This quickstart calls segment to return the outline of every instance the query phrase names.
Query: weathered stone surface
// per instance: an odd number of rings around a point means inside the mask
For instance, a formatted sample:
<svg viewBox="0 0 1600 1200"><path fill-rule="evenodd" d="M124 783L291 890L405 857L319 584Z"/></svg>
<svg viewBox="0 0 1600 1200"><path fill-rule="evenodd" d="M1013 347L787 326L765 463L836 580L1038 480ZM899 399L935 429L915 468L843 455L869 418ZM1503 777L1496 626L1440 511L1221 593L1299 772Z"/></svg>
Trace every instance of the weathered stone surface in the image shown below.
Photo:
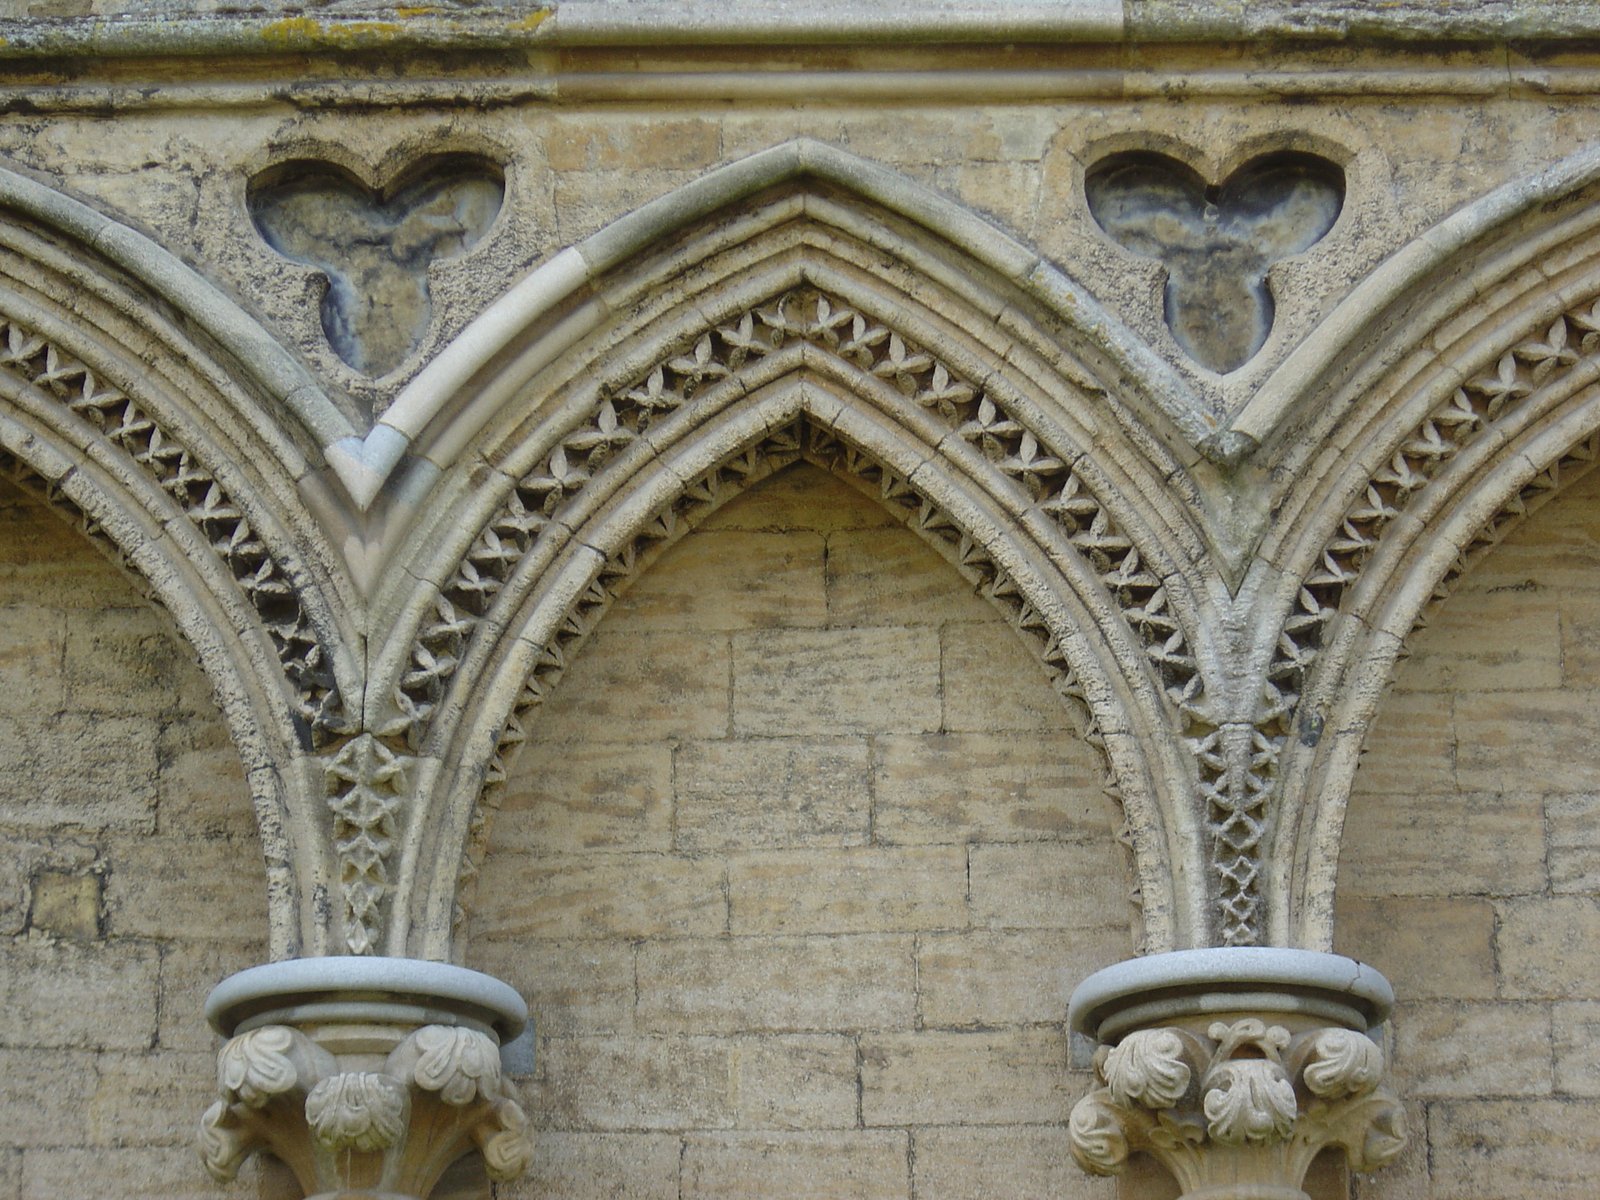
<svg viewBox="0 0 1600 1200"><path fill-rule="evenodd" d="M825 543L822 535L798 531L754 532L728 531L696 532L672 548L618 600L614 613L629 615L638 629L740 630L821 625L830 618L824 580Z"/></svg>
<svg viewBox="0 0 1600 1200"><path fill-rule="evenodd" d="M1010 730L1061 731L1064 755L1096 762L1092 752L1077 735L1075 714L1050 684L1041 665L1013 631L993 620L948 623L942 627L944 728L953 732Z"/></svg>
<svg viewBox="0 0 1600 1200"><path fill-rule="evenodd" d="M835 735L848 732L919 732L937 730L940 720L938 692L939 654L937 631L874 626L845 629L738 634L733 637L733 726L738 733L761 735Z"/></svg>
<svg viewBox="0 0 1600 1200"><path fill-rule="evenodd" d="M1542 797L1522 792L1507 791L1491 793L1461 792L1444 799L1427 793L1352 797L1351 811L1358 818L1351 821L1341 851L1341 886L1361 896L1507 894L1542 892L1545 882L1545 847Z"/></svg>
<svg viewBox="0 0 1600 1200"><path fill-rule="evenodd" d="M911 626L942 625L953 620L982 620L988 617L987 604L973 593L929 547L894 528L880 530L838 531L827 538L827 608L829 623L846 626Z"/></svg>
<svg viewBox="0 0 1600 1200"><path fill-rule="evenodd" d="M1541 898L1511 900L1498 905L1499 923L1496 942L1504 996L1515 998L1581 999L1600 993L1600 903L1592 898Z"/></svg>
<svg viewBox="0 0 1600 1200"><path fill-rule="evenodd" d="M1590 1097L1600 1096L1600 1004L1592 1000L1551 1005L1551 1020L1553 1037L1555 1090L1564 1095Z"/></svg>
<svg viewBox="0 0 1600 1200"><path fill-rule="evenodd" d="M486 881L492 883L501 877L515 878L519 885L486 915L480 931L487 937L504 939L512 936L562 939L608 936L632 938L664 935L708 935L722 932L728 923L721 864L667 855L607 855L564 861L532 856L500 854L496 874Z"/></svg>
<svg viewBox="0 0 1600 1200"><path fill-rule="evenodd" d="M538 1134L539 1151L527 1176L496 1187L515 1200L532 1200L545 1196L592 1195L624 1200L678 1200L681 1141L677 1135L649 1133L570 1133L548 1130Z"/></svg>
<svg viewBox="0 0 1600 1200"><path fill-rule="evenodd" d="M1118 817L1103 792L1099 766L1074 734L1059 734L1045 742L1055 754L1041 755L1040 734L935 734L916 738L884 737L876 741L874 830L885 843L1003 842L1048 839L1096 841L1110 837Z"/></svg>
<svg viewBox="0 0 1600 1200"><path fill-rule="evenodd" d="M637 739L720 736L727 728L729 684L727 638L718 635L646 634L625 638L610 637L602 630L590 640L562 683L563 703L557 710L540 713L540 737L559 742L583 741L597 728L611 728Z"/></svg>
<svg viewBox="0 0 1600 1200"><path fill-rule="evenodd" d="M472 944L467 965L510 983L525 998L536 1015L539 1034L549 1036L576 1036L633 1032L637 991L635 947L626 941L597 939L569 942L542 940L533 945L514 932L503 938L478 937Z"/></svg>
<svg viewBox="0 0 1600 1200"><path fill-rule="evenodd" d="M1489 999L1496 995L1495 912L1492 902L1476 899L1363 898L1353 895L1340 896L1334 950L1347 955L1359 955L1382 971L1400 996L1410 999Z"/></svg>
<svg viewBox="0 0 1600 1200"><path fill-rule="evenodd" d="M27 939L0 945L0 1046L141 1049L151 1044L155 1035L159 954L155 946L124 939L112 944L61 942Z"/></svg>
<svg viewBox="0 0 1600 1200"><path fill-rule="evenodd" d="M1485 1100L1441 1103L1430 1110L1430 1131L1433 1148L1433 1183L1438 1192L1462 1200L1508 1200L1517 1195L1582 1195L1590 1185L1590 1165L1600 1148L1600 1139L1591 1120L1592 1106L1581 1101L1535 1100Z"/></svg>
<svg viewBox="0 0 1600 1200"><path fill-rule="evenodd" d="M733 1032L851 1030L909 1027L915 1016L916 972L910 937L863 935L838 937L690 939L645 944L639 951L637 1020L641 1031L729 1033Z"/></svg>
<svg viewBox="0 0 1600 1200"><path fill-rule="evenodd" d="M1062 1123L1085 1082L1067 1073L1066 1036L1060 1030L1017 1030L998 1032L933 1032L867 1036L862 1039L862 1114L866 1126L942 1124L983 1125Z"/></svg>
<svg viewBox="0 0 1600 1200"><path fill-rule="evenodd" d="M1126 926L1097 930L1032 930L1005 932L924 933L917 939L917 979L921 1018L927 1027L983 1027L1054 1023L1064 1019L1068 997L1077 984L1095 970L1131 956L1130 936Z"/></svg>
<svg viewBox="0 0 1600 1200"><path fill-rule="evenodd" d="M909 1138L904 1131L870 1131L865 1133L759 1134L704 1134L686 1138L683 1165L683 1197L722 1198L748 1197L777 1189L792 1195L824 1195L845 1200L898 1200L908 1194Z"/></svg>
<svg viewBox="0 0 1600 1200"><path fill-rule="evenodd" d="M1046 928L1102 930L1127 923L1129 914L1123 889L1101 886L1086 890L1080 882L1087 878L1125 878L1123 858L1103 842L1098 844L1029 843L1014 845L976 845L970 850L970 896L974 924L994 928Z"/></svg>
<svg viewBox="0 0 1600 1200"><path fill-rule="evenodd" d="M1600 892L1600 794L1586 793L1548 796L1545 803L1549 846L1548 863L1551 887L1555 892L1593 894Z"/></svg>
<svg viewBox="0 0 1600 1200"><path fill-rule="evenodd" d="M742 855L730 861L728 878L731 929L736 933L833 933L961 927L966 924L967 863L965 851L957 846L902 849L855 848L828 856L814 851L787 851Z"/></svg>
<svg viewBox="0 0 1600 1200"><path fill-rule="evenodd" d="M915 1170L917 1193L955 1200L984 1200L993 1195L997 1180L1004 1179L1007 1195L1022 1200L1109 1200L1117 1193L1114 1181L1087 1176L1062 1152L1066 1131L1057 1125L1006 1128L936 1127L917 1130Z"/></svg>
<svg viewBox="0 0 1600 1200"><path fill-rule="evenodd" d="M622 741L585 740L571 743L540 742L529 748L526 767L507 790L494 826L494 850L544 855L602 850L663 851L671 848L672 804L672 753L665 745L637 745Z"/></svg>
<svg viewBox="0 0 1600 1200"><path fill-rule="evenodd" d="M1565 690L1553 691L1464 694L1456 701L1457 777L1462 788L1469 791L1492 791L1513 785L1514 780L1537 779L1543 789L1555 792L1582 792L1593 781L1585 763L1564 748L1584 744L1600 735L1600 705L1595 702L1597 694L1583 695Z"/></svg>
<svg viewBox="0 0 1600 1200"><path fill-rule="evenodd" d="M1547 1095L1551 1090L1551 1017L1548 1008L1537 1004L1436 1002L1401 1005L1395 1017L1396 1043L1394 1069L1407 1094L1419 1098Z"/></svg>
<svg viewBox="0 0 1600 1200"><path fill-rule="evenodd" d="M690 851L859 845L867 842L872 826L872 776L867 742L861 739L745 739L688 742L679 746L673 759L676 784L675 836L677 848Z"/></svg>

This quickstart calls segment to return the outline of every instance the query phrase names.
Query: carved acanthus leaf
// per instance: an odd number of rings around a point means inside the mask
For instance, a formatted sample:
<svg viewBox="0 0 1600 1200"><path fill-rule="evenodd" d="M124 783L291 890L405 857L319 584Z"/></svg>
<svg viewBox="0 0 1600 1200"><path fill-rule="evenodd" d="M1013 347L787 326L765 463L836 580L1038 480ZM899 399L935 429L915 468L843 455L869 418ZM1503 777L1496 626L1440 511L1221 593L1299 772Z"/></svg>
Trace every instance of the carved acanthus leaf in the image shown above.
<svg viewBox="0 0 1600 1200"><path fill-rule="evenodd" d="M395 1144L405 1130L407 1098L404 1086L386 1074L366 1072L345 1072L319 1080L306 1099L305 1114L310 1129L318 1144L330 1152L351 1149L367 1152L381 1150Z"/></svg>

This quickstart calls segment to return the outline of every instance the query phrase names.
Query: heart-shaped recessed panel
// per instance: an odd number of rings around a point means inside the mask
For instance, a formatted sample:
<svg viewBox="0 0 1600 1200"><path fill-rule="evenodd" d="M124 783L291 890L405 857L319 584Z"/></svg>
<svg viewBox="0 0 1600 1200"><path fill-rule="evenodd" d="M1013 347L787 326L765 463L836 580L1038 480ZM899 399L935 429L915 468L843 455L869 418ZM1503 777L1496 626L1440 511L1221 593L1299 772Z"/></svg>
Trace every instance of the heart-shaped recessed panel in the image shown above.
<svg viewBox="0 0 1600 1200"><path fill-rule="evenodd" d="M1275 305L1265 275L1277 260L1303 252L1323 237L1337 220L1344 198L1343 172L1334 164L1311 154L1277 153L1243 165L1220 186L1212 186L1186 165L1163 155L1142 153L1111 156L1091 169L1084 182L1090 211L1107 235L1134 253L1162 261L1168 272L1164 298L1164 317L1175 339L1193 359L1222 374L1244 365L1264 343L1272 326Z"/></svg>
<svg viewBox="0 0 1600 1200"><path fill-rule="evenodd" d="M287 258L322 270L330 281L321 308L322 327L333 349L349 366L376 377L396 369L424 338L433 317L426 273L432 260L462 253L485 234L501 208L505 181L496 165L474 157L455 155L423 160L379 192L368 188L348 172L330 163L311 161L288 162L255 177L246 201L257 229L271 247Z"/></svg>

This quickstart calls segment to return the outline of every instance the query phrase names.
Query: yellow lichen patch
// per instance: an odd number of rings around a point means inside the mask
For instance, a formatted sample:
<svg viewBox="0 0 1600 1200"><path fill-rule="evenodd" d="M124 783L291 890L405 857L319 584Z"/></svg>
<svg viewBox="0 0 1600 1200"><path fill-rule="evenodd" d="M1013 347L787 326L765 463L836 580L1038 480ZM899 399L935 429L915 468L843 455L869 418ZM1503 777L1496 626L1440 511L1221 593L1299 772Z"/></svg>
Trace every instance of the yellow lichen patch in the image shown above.
<svg viewBox="0 0 1600 1200"><path fill-rule="evenodd" d="M301 17L280 19L264 27L261 35L264 40L289 47L300 46L329 46L348 47L385 44L403 31L403 26L395 22L366 21L356 22L324 23L311 18Z"/></svg>
<svg viewBox="0 0 1600 1200"><path fill-rule="evenodd" d="M509 25L509 29L516 32L528 32L534 30L553 14L554 8L544 8L532 12L526 17Z"/></svg>

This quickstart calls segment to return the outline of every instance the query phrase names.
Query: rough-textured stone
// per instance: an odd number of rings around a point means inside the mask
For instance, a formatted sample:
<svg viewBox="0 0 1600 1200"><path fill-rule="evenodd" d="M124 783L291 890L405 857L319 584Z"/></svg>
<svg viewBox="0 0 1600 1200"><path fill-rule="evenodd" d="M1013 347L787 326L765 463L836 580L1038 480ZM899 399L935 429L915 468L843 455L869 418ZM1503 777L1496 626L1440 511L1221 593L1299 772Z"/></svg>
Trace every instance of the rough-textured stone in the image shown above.
<svg viewBox="0 0 1600 1200"><path fill-rule="evenodd" d="M1080 1086L1080 1080L1067 1072L1066 1037L1058 1028L996 1032L933 1032L867 1036L862 1039L862 1114L866 1126L942 1124L991 1125L1032 1124L1063 1122Z"/></svg>
<svg viewBox="0 0 1600 1200"><path fill-rule="evenodd" d="M683 1198L744 1198L777 1188L787 1194L837 1197L841 1200L899 1200L908 1194L908 1137L903 1131L885 1131L866 1134L733 1134L699 1135L686 1139L683 1167Z"/></svg>
<svg viewBox="0 0 1600 1200"><path fill-rule="evenodd" d="M1433 1153L1432 1177L1437 1193L1461 1200L1502 1200L1531 1195L1584 1195L1591 1183L1589 1168L1600 1145L1592 1120L1592 1106L1581 1101L1533 1100L1486 1100L1442 1103L1430 1108L1429 1132Z"/></svg>
<svg viewBox="0 0 1600 1200"><path fill-rule="evenodd" d="M761 735L836 735L842 732L923 732L937 729L940 722L938 691L939 659L937 631L886 626L868 626L822 631L791 630L734 635L733 643L733 726L738 733Z"/></svg>
<svg viewBox="0 0 1600 1200"><path fill-rule="evenodd" d="M678 848L691 851L859 845L869 840L873 816L869 747L863 739L745 739L683 743L673 758L676 788L675 837Z"/></svg>
<svg viewBox="0 0 1600 1200"><path fill-rule="evenodd" d="M1087 1176L1060 1151L1065 1130L1055 1125L1010 1128L936 1127L918 1130L915 1135L917 1195L939 1196L945 1200L984 1200L993 1195L998 1180L1003 1180L1007 1195L1020 1200L1108 1200L1117 1193L1114 1181Z"/></svg>
<svg viewBox="0 0 1600 1200"><path fill-rule="evenodd" d="M826 856L814 851L787 851L741 855L730 862L728 883L731 927L735 933L842 933L889 929L936 929L966 925L967 864L965 851L957 846L902 849L857 848Z"/></svg>

